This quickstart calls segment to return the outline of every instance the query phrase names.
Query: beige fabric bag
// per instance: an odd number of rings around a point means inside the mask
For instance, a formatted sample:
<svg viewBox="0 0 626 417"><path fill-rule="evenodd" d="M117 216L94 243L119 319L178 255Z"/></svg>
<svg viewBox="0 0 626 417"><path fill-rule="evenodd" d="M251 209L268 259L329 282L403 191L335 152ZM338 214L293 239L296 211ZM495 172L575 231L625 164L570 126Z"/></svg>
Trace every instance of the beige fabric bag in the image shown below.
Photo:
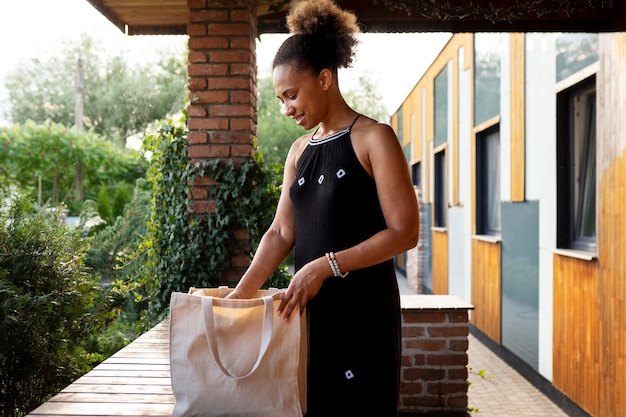
<svg viewBox="0 0 626 417"><path fill-rule="evenodd" d="M285 290L260 290L254 298L245 300L223 299L232 289L221 287L217 289L191 289L189 294L174 292L171 297L170 314L170 361L172 389L176 400L173 417L188 416L204 416L293 417L302 416L306 407L306 315L294 314L287 323L275 314Z"/></svg>

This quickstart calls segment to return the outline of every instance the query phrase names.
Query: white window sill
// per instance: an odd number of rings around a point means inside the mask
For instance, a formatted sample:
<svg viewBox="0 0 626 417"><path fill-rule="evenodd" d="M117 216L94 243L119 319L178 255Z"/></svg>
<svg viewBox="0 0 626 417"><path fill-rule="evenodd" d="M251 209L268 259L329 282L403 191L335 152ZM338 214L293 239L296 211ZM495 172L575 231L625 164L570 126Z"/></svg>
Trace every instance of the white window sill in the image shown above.
<svg viewBox="0 0 626 417"><path fill-rule="evenodd" d="M597 258L597 254L593 252L569 249L553 249L555 254L567 257L574 258L587 261L591 261Z"/></svg>
<svg viewBox="0 0 626 417"><path fill-rule="evenodd" d="M492 243L498 243L502 241L501 235L472 235L473 239L485 242Z"/></svg>
<svg viewBox="0 0 626 417"><path fill-rule="evenodd" d="M431 231L442 233L443 233L447 232L447 228L445 227L431 227Z"/></svg>

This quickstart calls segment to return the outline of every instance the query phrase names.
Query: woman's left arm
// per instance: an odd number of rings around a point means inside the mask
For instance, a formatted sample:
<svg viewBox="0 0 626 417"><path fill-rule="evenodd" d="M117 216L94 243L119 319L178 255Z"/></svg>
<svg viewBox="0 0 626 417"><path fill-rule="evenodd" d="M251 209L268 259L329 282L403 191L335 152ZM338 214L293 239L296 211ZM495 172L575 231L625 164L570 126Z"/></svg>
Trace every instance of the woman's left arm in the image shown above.
<svg viewBox="0 0 626 417"><path fill-rule="evenodd" d="M391 258L416 246L419 234L419 213L417 199L410 175L410 171L401 146L394 132L390 126L383 124L377 123L368 127L366 131L358 142L354 141L355 151L364 167L375 180L379 200L387 227L383 230L357 245L335 254L341 270L348 271L373 265Z"/></svg>

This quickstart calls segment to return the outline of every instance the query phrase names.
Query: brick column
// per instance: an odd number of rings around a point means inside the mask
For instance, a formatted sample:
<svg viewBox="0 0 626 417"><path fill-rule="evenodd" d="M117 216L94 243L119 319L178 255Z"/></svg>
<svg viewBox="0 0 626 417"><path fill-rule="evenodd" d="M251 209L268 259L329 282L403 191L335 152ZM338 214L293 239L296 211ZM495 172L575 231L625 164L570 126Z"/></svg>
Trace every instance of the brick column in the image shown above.
<svg viewBox="0 0 626 417"><path fill-rule="evenodd" d="M236 166L252 158L254 153L253 143L257 130L256 110L257 106L256 52L257 22L257 0L188 0L189 22L187 30L189 37L188 45L189 49L188 60L189 91L188 124L189 131L188 152L190 163L216 159L226 161L232 159ZM200 178L191 187L191 211L198 216L214 212L216 203L210 199L208 189L216 184L209 178ZM232 270L227 272L224 279L228 284L238 280L246 266L235 255ZM236 238L246 241L248 235L243 231Z"/></svg>
<svg viewBox="0 0 626 417"><path fill-rule="evenodd" d="M402 295L402 351L400 405L400 415L404 417L421 416L465 416L468 403L467 391L468 368L468 336L469 332L468 313L473 307L459 297L450 295Z"/></svg>

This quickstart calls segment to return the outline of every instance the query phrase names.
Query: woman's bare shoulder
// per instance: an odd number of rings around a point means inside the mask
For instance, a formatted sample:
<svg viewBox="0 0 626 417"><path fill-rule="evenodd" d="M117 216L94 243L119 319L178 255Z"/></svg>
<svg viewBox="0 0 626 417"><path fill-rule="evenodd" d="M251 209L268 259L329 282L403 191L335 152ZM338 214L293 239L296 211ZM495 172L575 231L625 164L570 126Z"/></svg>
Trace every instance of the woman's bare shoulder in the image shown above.
<svg viewBox="0 0 626 417"><path fill-rule="evenodd" d="M287 158L287 163L292 162L295 167L302 153L306 147L310 140L313 133L307 133L294 141L291 146Z"/></svg>
<svg viewBox="0 0 626 417"><path fill-rule="evenodd" d="M353 128L352 131L353 136L362 138L368 142L373 141L377 146L388 141L384 139L392 139L397 140L397 136L391 126L366 116L361 116Z"/></svg>

